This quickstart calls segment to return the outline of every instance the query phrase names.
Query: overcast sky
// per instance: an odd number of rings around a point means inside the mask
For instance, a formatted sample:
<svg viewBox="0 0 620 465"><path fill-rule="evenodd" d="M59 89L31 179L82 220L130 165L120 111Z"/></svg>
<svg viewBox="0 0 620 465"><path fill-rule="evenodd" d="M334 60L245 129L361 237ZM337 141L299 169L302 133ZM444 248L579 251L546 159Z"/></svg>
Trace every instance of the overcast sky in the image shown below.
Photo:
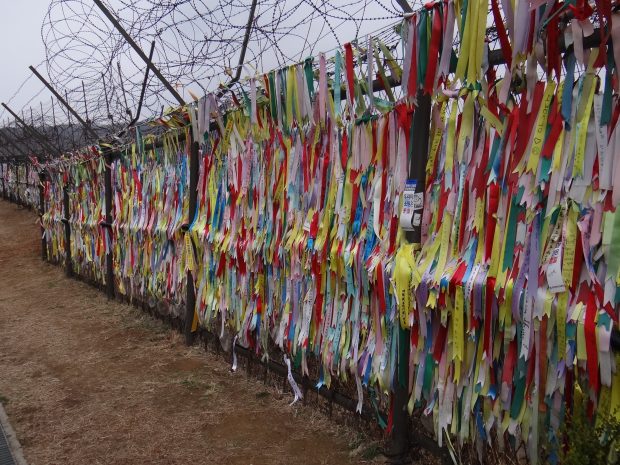
<svg viewBox="0 0 620 465"><path fill-rule="evenodd" d="M41 25L49 4L49 0L29 0L25 1L1 0L2 12L0 19L0 101L8 102L21 84L32 73L28 69L29 65L36 65L42 62L45 56L44 48L41 37ZM27 84L11 102L11 107L20 108L32 97L33 93L40 91L42 86L33 76ZM33 104L38 106L40 99L35 99ZM5 114L0 113L3 119L7 118ZM49 95L41 95L49 100Z"/></svg>

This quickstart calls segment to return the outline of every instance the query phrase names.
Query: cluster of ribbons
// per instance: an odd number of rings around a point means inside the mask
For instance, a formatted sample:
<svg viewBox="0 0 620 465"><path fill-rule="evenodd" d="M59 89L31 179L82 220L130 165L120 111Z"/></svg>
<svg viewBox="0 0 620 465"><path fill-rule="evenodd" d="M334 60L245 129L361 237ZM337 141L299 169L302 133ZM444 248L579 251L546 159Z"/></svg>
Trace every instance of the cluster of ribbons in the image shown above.
<svg viewBox="0 0 620 465"><path fill-rule="evenodd" d="M47 178L43 186L45 204L42 222L51 260L59 262L68 259L65 255L65 240L63 219L67 219L71 229L70 244L72 267L77 274L92 280L105 283L105 255L112 240L101 225L104 215L104 193L103 178L104 162L96 149L75 155L70 163L51 165L47 166L46 173ZM68 212L64 209L64 187L68 195Z"/></svg>
<svg viewBox="0 0 620 465"><path fill-rule="evenodd" d="M354 62L360 62L360 49L349 44L334 57L334 78L328 79L326 56L320 55L316 80L310 60L254 79L233 110L221 115L213 95L205 96L189 111L195 140L201 141L197 210L186 237L184 266L195 281L197 322L221 333L227 330L237 335L239 343L267 357L272 344L289 353L304 374L308 374L308 356L320 361L319 385L330 386L333 377L356 381L360 411L363 403L363 385L376 387L387 395L393 386L398 354L398 315L392 279L395 253L402 237L398 216L409 167L413 106L396 102L383 67L375 69L382 59L388 65L393 80L403 73L387 46L371 38L366 45L366 69L354 68ZM364 96L375 78L382 83L387 99ZM346 91L347 101L341 102L341 90Z"/></svg>
<svg viewBox="0 0 620 465"><path fill-rule="evenodd" d="M410 285L415 297L408 316L411 328L411 403L422 402L435 419L436 433L441 438L444 430L458 436L460 440L487 439L493 430L499 438L507 431L527 442L532 462L537 456L539 438L544 437L557 447L561 438L557 432L577 386L589 395L591 411L611 412L620 406L620 380L616 380L615 357L610 350L610 335L616 315L619 257L616 242L620 237L617 207L619 196L620 167L614 160L619 108L615 101L612 117L604 124L604 96L595 92L595 75L589 71L574 84L536 81L531 92L526 88L502 105L493 89L483 103L481 96L470 92L458 98L439 97L434 108L423 222L428 227L422 250L412 268ZM476 102L472 114L467 115L467 103L471 99Z"/></svg>
<svg viewBox="0 0 620 465"><path fill-rule="evenodd" d="M26 164L18 164L0 163L0 183L4 188L7 193L11 192L17 201L24 205L35 207L38 203L38 187L39 183L37 170L29 169Z"/></svg>
<svg viewBox="0 0 620 465"><path fill-rule="evenodd" d="M19 178L24 180L23 194L22 199L23 203L31 207L38 207L39 199L39 185L40 183L37 170L31 168L27 170L24 167L24 178Z"/></svg>
<svg viewBox="0 0 620 465"><path fill-rule="evenodd" d="M193 139L200 142L196 212L188 212L188 150L175 129L165 136L163 149L140 139L113 163L113 238L96 229L101 217L101 163L70 173L76 186L72 221L85 225L76 252L100 269L103 254L113 249L115 278L122 293L170 301L183 299L188 272L196 291L196 323L220 332L232 332L238 342L267 358L273 344L290 355L293 363L307 375L310 356L319 361L319 386L337 379L355 381L361 410L365 385L388 395L398 382L410 389L409 411L419 406L432 418L440 444L447 433L461 443L511 439L526 443L530 461L537 462L544 439L549 462L556 462L562 440L560 429L578 390L588 397L591 417L620 408L620 381L609 339L616 315L620 277L620 164L615 161L620 106L614 95L619 50L607 40L620 32L620 18L603 2L595 2L599 30L591 24L592 7L587 2L470 0L432 3L404 20L400 27L402 55L371 36L366 43L348 44L331 59L319 57L250 79L248 88L232 93L233 109L221 113L216 96L207 95L187 108ZM419 180L406 179L412 165L418 163L413 119L422 93L433 98L424 192L408 192ZM62 250L62 179L47 183L44 223L53 250ZM486 41L487 11L492 11L504 64L500 72L489 64ZM409 244L403 227L422 227L422 244ZM583 38L600 33L600 48L584 50ZM402 83L400 99L389 83ZM561 55L559 36L571 47ZM604 82L596 75L604 67ZM190 218L186 234L180 228Z"/></svg>
<svg viewBox="0 0 620 465"><path fill-rule="evenodd" d="M266 109L262 111L262 125L254 125L240 112L227 115L226 137L205 145L200 168L198 213L190 228L190 235L198 254L186 254L185 267L193 272L196 281L198 314L202 323L209 326L217 320L239 334L239 342L267 354L270 338L281 348L300 359L302 370L307 373L306 356L312 353L322 361L321 382L329 385L332 375L355 378L358 383L377 383L387 391L392 383L397 341L393 336L396 307L390 284L391 268L398 239L398 200L404 186L407 169L407 136L410 114L403 106L400 114L394 111L338 128L330 121L308 123L305 130L294 126L287 135L280 131Z"/></svg>
<svg viewBox="0 0 620 465"><path fill-rule="evenodd" d="M535 32L543 26L560 34L554 11L562 5L529 10L520 2L515 14L526 21L510 20L499 34L507 66L501 80L488 65L485 50L486 2L470 2L466 5L435 4L403 23L404 68L401 74L405 101L400 103L360 98L360 89L369 89L375 43L367 46L367 72L359 79L347 68L355 55L346 44L344 79L349 103L342 109L336 99L340 86L340 53L335 57L334 98L320 91L326 88L323 61L319 62L318 91L301 64L255 79L236 112L226 114L226 124L208 96L199 102L192 120L195 133L205 137L198 190L199 203L186 264L197 284L197 314L202 324L233 328L242 343L266 354L271 340L298 359L306 373L306 356L313 354L321 360L321 385L335 375L388 390L394 380L398 348L398 321L411 330L409 370L410 410L419 405L433 418L440 443L444 434L455 435L461 443L510 436L526 443L531 462L537 462L541 438L551 446L548 459L556 462L561 440L559 429L577 389L589 395L591 413L615 411L620 401L620 392L610 340L615 313L620 257L616 245L620 166L613 164L619 108L612 96L614 62L609 49L587 51L576 46L564 56L565 74L561 76L555 59L544 62L548 81L538 79ZM412 124L409 103L419 90L433 95L432 126L423 209L423 243L419 254L403 240L398 221L412 141L407 138ZM454 9L462 48L453 71L450 67ZM587 19L580 18L575 44L594 31ZM609 71L600 92L595 70L603 66ZM207 125L213 119L216 131L210 134ZM504 5L504 14L512 14L511 5Z"/></svg>
<svg viewBox="0 0 620 465"><path fill-rule="evenodd" d="M16 167L8 163L0 163L0 180L4 188L8 192L15 193L17 190L15 171Z"/></svg>
<svg viewBox="0 0 620 465"><path fill-rule="evenodd" d="M399 226L399 216L414 141L411 132L414 107L410 102L419 88L433 93L450 73L451 45L455 20L453 4L436 3L403 23L404 71L385 44L370 37L363 48L349 44L335 54L333 73L328 77L326 56L320 55L316 77L311 60L251 79L249 91L238 98L233 94L236 109L221 115L214 95L206 96L189 110L195 140L202 140L197 210L187 236L183 265L195 281L198 323L237 334L239 342L267 356L272 343L291 354L303 373L308 374L307 357L312 355L320 361L320 384L330 385L332 377L355 379L361 409L364 385L376 387L387 395L393 387L399 351L410 341L399 341L398 286L394 278L395 257L404 236ZM397 103L389 82L403 81L405 99ZM378 81L386 99L368 93ZM408 315L403 311L400 319L406 327Z"/></svg>
<svg viewBox="0 0 620 465"><path fill-rule="evenodd" d="M163 137L163 147L155 148L153 143L144 142L139 135L135 144L130 147L112 164L113 204L113 244L114 272L120 292L131 297L139 297L147 301L179 302L184 296L185 276L180 265L183 247L183 238L179 231L187 216L187 159L185 146L179 142L178 133L174 132Z"/></svg>
<svg viewBox="0 0 620 465"><path fill-rule="evenodd" d="M111 239L107 230L101 226L105 211L103 183L104 161L102 157L93 158L89 157L78 163L73 164L67 174L72 183L69 192L69 222L71 229L71 255L74 271L79 274L105 284L105 255L111 244Z"/></svg>
<svg viewBox="0 0 620 465"><path fill-rule="evenodd" d="M617 207L620 197L620 166L615 160L620 108L614 94L616 52L606 40L620 22L620 17L604 7L599 8L601 48L584 51L583 38L594 34L588 3L576 2L570 31L561 30L557 13L569 6L558 2L538 2L532 9L527 2L517 2L516 12L510 2L503 2L503 19L494 0L491 5L506 64L502 79L496 79L495 70L474 54L485 50L480 41L466 58L467 42L475 37L473 2L462 8L460 53L454 76L434 93L423 217L423 246L412 264L409 254L402 256L403 267L411 271L404 285L413 293L405 305L411 334L410 377L410 409L423 405L425 414L432 415L438 440L449 434L464 442L498 440L502 445L506 436L526 444L531 463L539 461L542 442L547 445L544 459L556 464L562 442L561 427L572 407L575 394L583 392L588 399L588 413L594 422L604 415L620 413L620 381L610 343L611 329L617 321L618 286L620 282L620 217ZM573 45L563 56L563 74L557 38L563 33ZM604 84L596 72L605 67ZM541 69L546 71L546 82L539 79Z"/></svg>
<svg viewBox="0 0 620 465"><path fill-rule="evenodd" d="M62 172L50 170L43 184L44 198L43 214L41 220L47 244L48 259L53 262L58 263L64 262L66 258L66 250L63 220L64 216L63 194L64 178Z"/></svg>

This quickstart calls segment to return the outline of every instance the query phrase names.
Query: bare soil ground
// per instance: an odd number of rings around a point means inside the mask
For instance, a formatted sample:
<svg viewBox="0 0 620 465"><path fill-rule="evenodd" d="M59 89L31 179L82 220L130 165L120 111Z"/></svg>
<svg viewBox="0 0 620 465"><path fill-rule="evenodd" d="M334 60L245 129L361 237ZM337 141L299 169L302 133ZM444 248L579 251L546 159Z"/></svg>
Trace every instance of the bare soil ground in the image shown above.
<svg viewBox="0 0 620 465"><path fill-rule="evenodd" d="M39 230L34 214L0 200L0 396L30 464L185 464L190 463L227 464L338 464L383 463L376 455L376 445L351 428L337 425L315 409L299 405L289 406L292 396L238 372L232 374L226 361L197 347L187 348L178 334L135 308L107 299L102 293L85 284L65 277L61 268L41 262Z"/></svg>

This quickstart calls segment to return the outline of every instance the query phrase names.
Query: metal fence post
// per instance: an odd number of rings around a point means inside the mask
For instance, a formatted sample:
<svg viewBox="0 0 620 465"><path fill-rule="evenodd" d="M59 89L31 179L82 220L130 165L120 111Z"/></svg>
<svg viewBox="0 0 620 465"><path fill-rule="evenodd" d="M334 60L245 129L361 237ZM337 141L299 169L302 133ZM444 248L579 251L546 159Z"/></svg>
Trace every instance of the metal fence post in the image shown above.
<svg viewBox="0 0 620 465"><path fill-rule="evenodd" d="M73 277L73 267L71 253L71 233L69 204L69 193L68 186L64 184L63 189L63 197L64 217L62 221L65 227L65 247L66 273L68 277Z"/></svg>
<svg viewBox="0 0 620 465"><path fill-rule="evenodd" d="M7 200L9 200L9 202L14 202L14 189L10 189L10 185L8 185L8 195ZM13 165L11 164L10 163L7 167L7 176L11 176L11 174L13 170Z"/></svg>
<svg viewBox="0 0 620 465"><path fill-rule="evenodd" d="M19 170L19 166L17 163L15 166L16 183L15 181L15 202L17 205L21 205L20 192L20 187Z"/></svg>
<svg viewBox="0 0 620 465"><path fill-rule="evenodd" d="M115 296L115 290L113 264L113 253L112 248L113 244L112 235L112 181L111 166L115 154L109 151L105 151L104 154L105 161L104 184L105 206L105 222L102 222L102 226L106 228L110 239L107 250L106 257L106 291L108 298L113 299Z"/></svg>
<svg viewBox="0 0 620 465"><path fill-rule="evenodd" d="M391 439L391 449L389 455L393 457L393 463L409 463L410 437L410 419L407 408L409 393L408 393L410 341L410 330L403 330L399 324L398 339L399 350L397 359L398 366L395 374L393 399L393 427ZM428 155L428 149L431 115L431 97L422 91L418 91L416 108L413 115L413 119L411 143L411 153L409 169L409 179L416 181L415 192L424 195L426 166ZM411 243L420 245L421 241L421 231L422 227L421 222L416 225L414 221L413 231L406 231L406 238Z"/></svg>
<svg viewBox="0 0 620 465"><path fill-rule="evenodd" d="M189 202L188 223L184 226L185 234L190 234L189 228L195 219L197 207L197 191L199 171L199 162L198 158L199 152L199 143L195 141L192 134L190 141L189 168L190 175L189 184ZM184 329L185 343L189 346L193 344L194 337L194 333L192 329L195 312L196 299L194 282L192 272L188 270L187 275L186 300L186 308L184 324Z"/></svg>
<svg viewBox="0 0 620 465"><path fill-rule="evenodd" d="M2 184L2 196L5 200L6 198L6 193L5 178L4 180L5 174L5 170L6 164L4 163L0 163L0 181Z"/></svg>
<svg viewBox="0 0 620 465"><path fill-rule="evenodd" d="M28 203L28 197L27 193L29 185L29 163L25 163L25 178L23 183L24 185L24 197L22 200L22 204L29 209L31 208L29 204Z"/></svg>
<svg viewBox="0 0 620 465"><path fill-rule="evenodd" d="M46 174L44 170L39 172L39 214L41 230L41 244L42 260L47 262L48 258L47 241L45 235L45 229L43 225L43 216L45 212L45 188Z"/></svg>

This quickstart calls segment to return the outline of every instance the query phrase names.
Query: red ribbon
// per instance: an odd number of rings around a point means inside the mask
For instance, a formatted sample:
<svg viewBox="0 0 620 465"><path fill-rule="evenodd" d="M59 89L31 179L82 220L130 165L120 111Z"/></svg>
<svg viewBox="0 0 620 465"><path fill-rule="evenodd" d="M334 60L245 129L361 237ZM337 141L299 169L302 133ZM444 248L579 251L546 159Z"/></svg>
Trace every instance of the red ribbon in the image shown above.
<svg viewBox="0 0 620 465"><path fill-rule="evenodd" d="M438 364L441 360L441 356L445 348L445 342L447 335L447 326L440 325L433 349L433 358Z"/></svg>
<svg viewBox="0 0 620 465"><path fill-rule="evenodd" d="M597 307L594 298L594 294L590 292L586 306L586 310L584 330L585 334L587 361L586 359L586 365L589 379L589 383L593 390L597 393L599 386L598 355L596 343L595 324L595 319L597 312ZM586 285L585 281L582 285Z"/></svg>
<svg viewBox="0 0 620 465"><path fill-rule="evenodd" d="M354 91L355 78L354 73L353 56L352 47L351 43L347 43L344 45L345 53L345 61L347 84L348 89L347 93L347 97L352 108L353 107L354 101L355 89Z"/></svg>
<svg viewBox="0 0 620 465"><path fill-rule="evenodd" d="M138 176L137 171L136 169L133 169L132 172L134 182L136 186L136 190L138 194L138 198L141 203L142 199L142 186Z"/></svg>
<svg viewBox="0 0 620 465"><path fill-rule="evenodd" d="M461 249L465 235L467 216L468 218L469 198L469 189L465 188L463 194L459 227L458 247L460 251Z"/></svg>
<svg viewBox="0 0 620 465"><path fill-rule="evenodd" d="M377 278L377 282L376 287L377 285L378 300L380 312L381 315L385 315L386 311L385 286L384 281L384 271L382 262L378 262L376 270Z"/></svg>
<svg viewBox="0 0 620 465"><path fill-rule="evenodd" d="M494 290L496 279L488 276L486 285L485 306L484 335L484 352L486 352L487 360L490 362L493 352L492 348L493 344L493 339L491 335L492 311L493 301L495 297Z"/></svg>
<svg viewBox="0 0 620 465"><path fill-rule="evenodd" d="M503 57L509 70L511 68L512 58L512 52L511 47L504 24L504 20L501 15L498 7L497 0L492 0L491 5L495 24L500 44Z"/></svg>
<svg viewBox="0 0 620 465"><path fill-rule="evenodd" d="M439 48L442 37L442 26L441 9L440 11L441 4L437 3L431 12L433 15L431 42L429 49L427 70L424 87L426 93L432 94L433 92L436 70L439 59L438 55L439 53Z"/></svg>
<svg viewBox="0 0 620 465"><path fill-rule="evenodd" d="M541 156L546 159L550 158L552 154L562 129L563 123L563 119L558 105L557 104L557 97L552 104L550 125L551 123L551 129L541 151Z"/></svg>
<svg viewBox="0 0 620 465"><path fill-rule="evenodd" d="M560 8L560 5L556 2L550 13L551 18L548 23L546 28L547 34L547 52L546 57L547 63L547 75L550 76L555 72L555 76L559 84L561 74L561 54L559 48L559 37L560 33L559 28L559 19L556 11Z"/></svg>
<svg viewBox="0 0 620 465"><path fill-rule="evenodd" d="M497 182L493 182L489 187L487 223L485 230L485 261L489 260L492 254L493 239L497 221L496 214L499 206L500 188Z"/></svg>
<svg viewBox="0 0 620 465"><path fill-rule="evenodd" d="M530 134L534 125L542 99L544 92L544 82L538 81L535 86L532 104L532 110L528 115L527 111L528 105L528 100L525 93L522 94L518 117L518 137L516 142L515 157L513 160L513 166L511 171L514 171L517 165L520 161L524 153L530 139Z"/></svg>
<svg viewBox="0 0 620 465"><path fill-rule="evenodd" d="M349 224L353 223L355 216L357 204L359 199L359 195L360 187L358 182L355 181L358 176L358 170L351 169L349 174L352 187L352 195L350 211Z"/></svg>
<svg viewBox="0 0 620 465"><path fill-rule="evenodd" d="M348 134L346 130L344 132L343 130L342 140L341 161L341 165L344 172L346 169L348 158Z"/></svg>

